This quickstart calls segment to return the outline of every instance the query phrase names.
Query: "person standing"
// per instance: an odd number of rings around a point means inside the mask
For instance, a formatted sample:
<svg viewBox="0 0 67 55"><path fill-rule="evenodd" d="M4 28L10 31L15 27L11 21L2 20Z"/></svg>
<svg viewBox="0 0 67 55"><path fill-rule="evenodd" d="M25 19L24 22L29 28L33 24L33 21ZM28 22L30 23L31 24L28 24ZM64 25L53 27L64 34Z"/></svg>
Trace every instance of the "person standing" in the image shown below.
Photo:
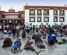
<svg viewBox="0 0 67 55"><path fill-rule="evenodd" d="M23 30L22 35L22 39L26 38L26 32L27 31Z"/></svg>

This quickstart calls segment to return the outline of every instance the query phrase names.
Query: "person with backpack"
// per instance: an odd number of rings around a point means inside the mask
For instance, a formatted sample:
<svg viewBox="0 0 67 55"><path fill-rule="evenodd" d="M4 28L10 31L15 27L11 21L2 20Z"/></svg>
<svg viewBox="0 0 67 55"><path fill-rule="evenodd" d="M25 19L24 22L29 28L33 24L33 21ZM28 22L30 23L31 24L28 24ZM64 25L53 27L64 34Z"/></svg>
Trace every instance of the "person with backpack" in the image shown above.
<svg viewBox="0 0 67 55"><path fill-rule="evenodd" d="M57 41L56 37L58 36L54 33L48 33L48 44L50 45L54 45Z"/></svg>
<svg viewBox="0 0 67 55"><path fill-rule="evenodd" d="M11 50L11 52L12 50L15 54L19 48L20 51L21 43L21 39L17 39L13 44L11 47L12 47Z"/></svg>

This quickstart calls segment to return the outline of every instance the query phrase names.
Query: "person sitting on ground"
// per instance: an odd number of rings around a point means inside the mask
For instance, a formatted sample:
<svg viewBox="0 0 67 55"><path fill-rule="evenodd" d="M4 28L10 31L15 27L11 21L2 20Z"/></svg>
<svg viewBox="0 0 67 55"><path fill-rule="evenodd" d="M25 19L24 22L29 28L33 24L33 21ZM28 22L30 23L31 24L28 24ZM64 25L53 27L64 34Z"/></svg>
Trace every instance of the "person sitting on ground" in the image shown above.
<svg viewBox="0 0 67 55"><path fill-rule="evenodd" d="M11 47L12 43L12 40L10 38L6 38L3 43L3 47L2 45L3 48Z"/></svg>
<svg viewBox="0 0 67 55"><path fill-rule="evenodd" d="M45 44L44 46L43 42L39 42L38 44L37 42L37 47L41 49L44 49L45 48Z"/></svg>
<svg viewBox="0 0 67 55"><path fill-rule="evenodd" d="M26 50L36 51L35 50L33 47L33 42L30 37L29 37L24 47L25 51Z"/></svg>
<svg viewBox="0 0 67 55"><path fill-rule="evenodd" d="M13 44L11 47L12 49L11 48L12 52L14 49L14 52L16 52L18 48L20 51L21 43L21 39L17 39Z"/></svg>
<svg viewBox="0 0 67 55"><path fill-rule="evenodd" d="M57 41L56 37L58 36L54 33L49 33L48 36L48 44L50 45L54 45Z"/></svg>

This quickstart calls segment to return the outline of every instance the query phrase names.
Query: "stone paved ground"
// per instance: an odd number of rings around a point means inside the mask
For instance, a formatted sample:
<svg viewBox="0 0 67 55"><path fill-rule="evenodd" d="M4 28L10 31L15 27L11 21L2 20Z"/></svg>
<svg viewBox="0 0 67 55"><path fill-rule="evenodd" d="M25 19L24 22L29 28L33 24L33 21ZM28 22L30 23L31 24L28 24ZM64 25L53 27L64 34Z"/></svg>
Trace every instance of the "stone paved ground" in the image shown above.
<svg viewBox="0 0 67 55"><path fill-rule="evenodd" d="M49 48L44 50L46 51L42 51L39 55L67 55L67 44L58 45L56 44L55 46L49 47L47 47ZM22 50L24 51L16 54L11 53L10 49L8 48L9 49L4 49L2 48L2 44L3 40L0 40L0 55L38 55L34 52ZM22 42L23 46L22 44L23 47L26 41L23 40ZM5 37L6 36L7 37L9 35L2 35ZM36 48L37 52L38 51L40 50ZM0 36L1 37L2 37L1 33ZM22 49L22 48L21 47L21 49Z"/></svg>

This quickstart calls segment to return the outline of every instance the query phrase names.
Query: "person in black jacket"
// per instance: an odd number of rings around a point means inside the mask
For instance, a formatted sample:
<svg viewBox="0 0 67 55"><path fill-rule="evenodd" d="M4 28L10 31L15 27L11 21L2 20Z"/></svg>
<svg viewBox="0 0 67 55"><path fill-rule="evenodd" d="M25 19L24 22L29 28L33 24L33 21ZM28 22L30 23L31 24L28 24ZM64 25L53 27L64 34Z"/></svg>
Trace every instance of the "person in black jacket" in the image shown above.
<svg viewBox="0 0 67 55"><path fill-rule="evenodd" d="M41 35L37 33L35 33L34 35L33 33L32 39L36 40L35 41L36 46L38 44L36 43L42 42L41 37Z"/></svg>
<svg viewBox="0 0 67 55"><path fill-rule="evenodd" d="M16 34L16 30L14 29L12 31L14 37Z"/></svg>
<svg viewBox="0 0 67 55"><path fill-rule="evenodd" d="M26 31L24 29L22 33L22 38L26 38Z"/></svg>

